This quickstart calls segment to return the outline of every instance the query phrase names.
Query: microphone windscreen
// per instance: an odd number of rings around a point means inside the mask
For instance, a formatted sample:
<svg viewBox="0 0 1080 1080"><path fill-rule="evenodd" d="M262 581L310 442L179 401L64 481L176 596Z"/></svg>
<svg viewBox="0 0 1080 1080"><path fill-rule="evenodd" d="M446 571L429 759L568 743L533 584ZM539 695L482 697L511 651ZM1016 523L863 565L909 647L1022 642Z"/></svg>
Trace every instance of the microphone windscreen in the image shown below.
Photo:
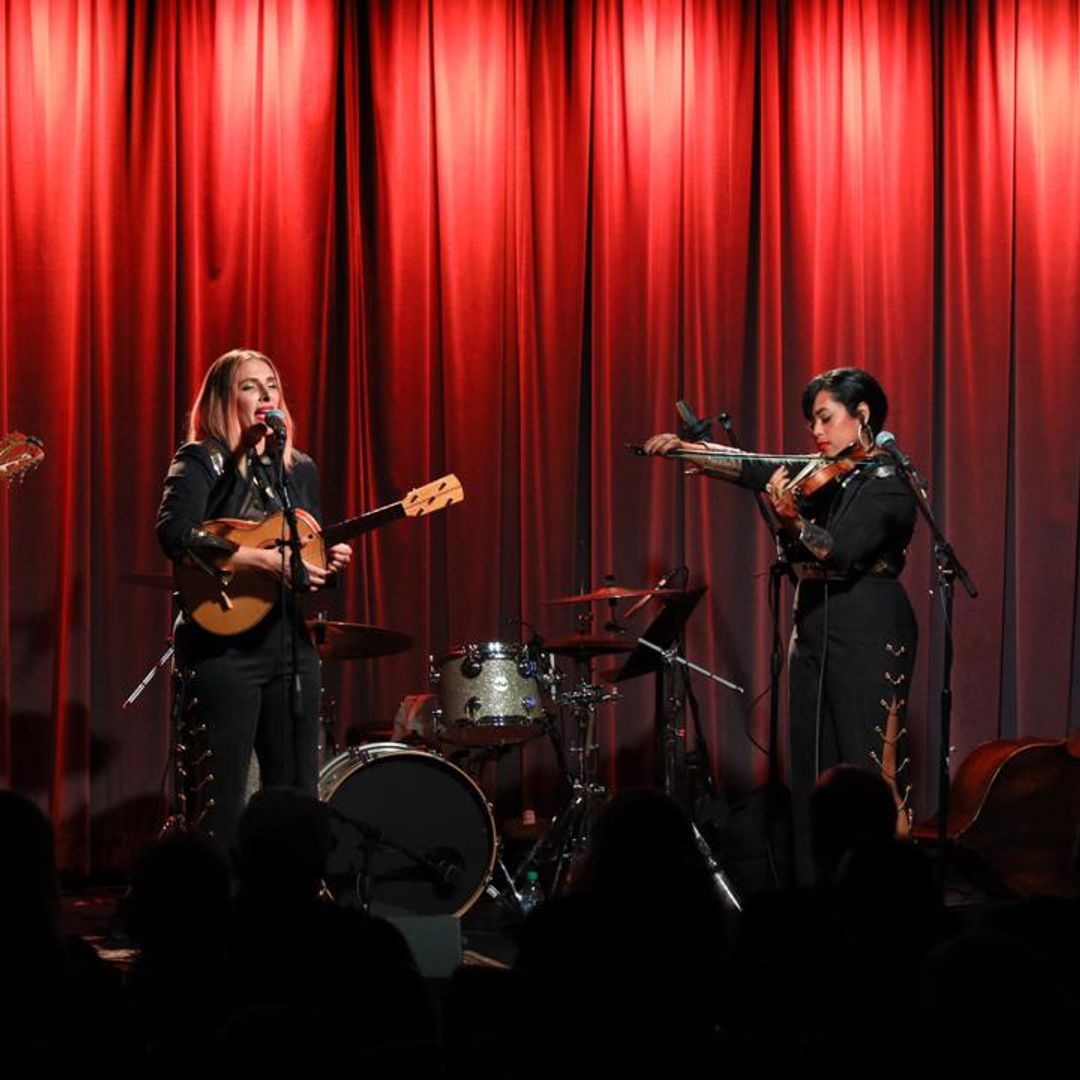
<svg viewBox="0 0 1080 1080"><path fill-rule="evenodd" d="M279 409L268 409L263 414L263 421L268 428L276 434L283 435L286 430L286 420L284 412Z"/></svg>

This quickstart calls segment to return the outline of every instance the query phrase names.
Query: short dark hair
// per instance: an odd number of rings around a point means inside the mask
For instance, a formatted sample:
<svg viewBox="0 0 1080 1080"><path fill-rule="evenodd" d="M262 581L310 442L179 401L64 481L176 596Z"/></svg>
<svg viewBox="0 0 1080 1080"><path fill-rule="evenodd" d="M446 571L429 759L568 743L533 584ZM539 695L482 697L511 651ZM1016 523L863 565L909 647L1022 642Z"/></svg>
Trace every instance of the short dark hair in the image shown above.
<svg viewBox="0 0 1080 1080"><path fill-rule="evenodd" d="M804 389L801 408L807 421L813 421L813 404L820 391L826 391L846 407L849 414L855 415L858 404L865 402L869 409L869 425L875 435L883 430L888 414L888 402L886 394L876 379L866 371L852 367L842 367L823 372L810 380Z"/></svg>

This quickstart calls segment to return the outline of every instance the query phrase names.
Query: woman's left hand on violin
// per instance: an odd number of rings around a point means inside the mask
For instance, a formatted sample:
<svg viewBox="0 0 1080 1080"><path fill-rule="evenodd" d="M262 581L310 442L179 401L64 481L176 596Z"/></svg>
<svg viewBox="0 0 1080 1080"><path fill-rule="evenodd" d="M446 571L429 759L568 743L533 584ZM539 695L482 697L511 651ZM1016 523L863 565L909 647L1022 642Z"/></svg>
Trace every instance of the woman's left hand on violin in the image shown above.
<svg viewBox="0 0 1080 1080"><path fill-rule="evenodd" d="M789 478L787 468L781 465L770 477L766 487L766 492L777 515L785 521L797 521L800 516L794 500L794 495L788 486L787 482Z"/></svg>

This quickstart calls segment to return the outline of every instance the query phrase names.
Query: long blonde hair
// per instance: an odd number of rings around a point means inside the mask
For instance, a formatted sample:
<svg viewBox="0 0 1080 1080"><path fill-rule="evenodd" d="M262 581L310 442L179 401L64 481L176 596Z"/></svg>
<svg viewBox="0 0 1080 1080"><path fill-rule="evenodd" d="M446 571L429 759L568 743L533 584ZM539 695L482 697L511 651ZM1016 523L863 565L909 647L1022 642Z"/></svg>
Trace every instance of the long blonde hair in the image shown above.
<svg viewBox="0 0 1080 1080"><path fill-rule="evenodd" d="M243 435L237 418L235 405L236 375L239 366L246 361L262 361L269 366L278 384L279 408L286 416L286 441L283 459L290 468L294 461L293 422L285 400L282 380L274 363L263 353L250 349L234 349L217 358L207 370L189 415L186 435L187 441L197 441L212 437L235 454L240 448Z"/></svg>

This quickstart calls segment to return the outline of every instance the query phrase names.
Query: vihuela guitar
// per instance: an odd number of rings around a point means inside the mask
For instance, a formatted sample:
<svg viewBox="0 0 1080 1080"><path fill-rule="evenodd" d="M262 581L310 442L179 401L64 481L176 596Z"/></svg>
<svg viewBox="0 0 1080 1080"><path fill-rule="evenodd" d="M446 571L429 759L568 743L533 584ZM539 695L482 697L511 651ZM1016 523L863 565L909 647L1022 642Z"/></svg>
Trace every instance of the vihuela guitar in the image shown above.
<svg viewBox="0 0 1080 1080"><path fill-rule="evenodd" d="M281 596L281 581L262 572L216 570L204 561L202 566L185 563L176 565L175 580L183 608L200 627L214 634L235 635L254 627L266 616ZM326 565L325 549L405 517L424 517L464 500L463 488L455 475L449 474L411 491L401 500L320 530L316 521L302 509L296 512L304 561L322 567ZM203 523L204 532L225 542L220 548L226 552L240 546L270 548L281 547L288 532L283 513L277 512L258 522L233 519L217 519Z"/></svg>

